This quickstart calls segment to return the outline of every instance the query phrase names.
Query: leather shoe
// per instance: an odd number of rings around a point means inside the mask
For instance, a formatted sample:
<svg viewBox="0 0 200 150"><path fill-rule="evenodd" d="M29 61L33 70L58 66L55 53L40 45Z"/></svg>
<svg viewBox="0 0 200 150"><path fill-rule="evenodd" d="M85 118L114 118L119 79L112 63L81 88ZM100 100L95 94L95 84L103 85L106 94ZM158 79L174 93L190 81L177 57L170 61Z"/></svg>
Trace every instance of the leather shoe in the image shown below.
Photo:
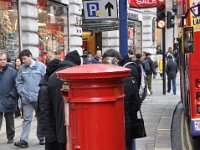
<svg viewBox="0 0 200 150"><path fill-rule="evenodd" d="M15 146L22 148L28 148L28 142L21 140L19 141L14 143Z"/></svg>

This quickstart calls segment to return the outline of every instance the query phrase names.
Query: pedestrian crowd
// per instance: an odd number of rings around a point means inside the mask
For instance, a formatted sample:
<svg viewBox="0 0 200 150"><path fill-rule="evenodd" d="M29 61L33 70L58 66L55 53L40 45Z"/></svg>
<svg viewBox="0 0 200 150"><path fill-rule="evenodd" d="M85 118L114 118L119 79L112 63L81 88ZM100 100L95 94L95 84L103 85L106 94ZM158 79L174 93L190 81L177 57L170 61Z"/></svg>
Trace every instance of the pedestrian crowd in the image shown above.
<svg viewBox="0 0 200 150"><path fill-rule="evenodd" d="M21 51L18 58L16 59L14 67L7 62L7 53L0 53L0 129L1 129L3 118L3 114L5 118L7 141L8 144L14 143L15 146L21 148L25 148L29 147L29 135L31 127L32 118L35 110L37 121L37 137L40 145L45 145L45 150L65 150L66 146L67 138L66 134L67 130L65 125L64 114L64 105L61 90L63 86L63 81L57 78L56 72L73 66L81 65L81 57L76 49L67 53L64 60L60 60L52 55L47 62L47 66L42 63L33 57L31 51L27 49ZM144 53L144 55L138 54L134 55L133 51L129 50L127 55L122 57L119 52L113 49L108 49L102 55L100 50L97 50L94 58L90 52L85 52L82 56L82 64L111 64L129 68L131 71L131 75L124 78L124 91L125 95L124 102L124 106L126 142L126 150L132 150L136 149L135 144L135 139L147 136L146 135L144 121L138 118L142 118L141 105L148 93L153 95L152 82L152 78L156 77L157 73L150 53ZM166 70L168 77L168 92L171 92L171 82L173 89L173 93L176 94L176 82L177 66L173 54L169 52L166 56L168 58ZM23 118L21 135L19 140L14 142L15 131L14 116ZM141 94L141 88L142 90L142 97Z"/></svg>

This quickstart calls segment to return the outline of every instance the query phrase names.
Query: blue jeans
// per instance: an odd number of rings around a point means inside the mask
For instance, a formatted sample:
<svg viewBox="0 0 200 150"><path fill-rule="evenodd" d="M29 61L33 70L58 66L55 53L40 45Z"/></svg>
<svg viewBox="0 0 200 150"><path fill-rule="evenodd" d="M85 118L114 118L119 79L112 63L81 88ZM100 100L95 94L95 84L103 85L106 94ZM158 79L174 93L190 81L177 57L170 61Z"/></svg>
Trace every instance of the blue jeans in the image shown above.
<svg viewBox="0 0 200 150"><path fill-rule="evenodd" d="M132 139L132 150L136 150L136 143L135 139Z"/></svg>
<svg viewBox="0 0 200 150"><path fill-rule="evenodd" d="M173 93L176 94L176 77L172 78L169 78L168 76L168 88L167 92L170 92L171 90L171 82L172 84Z"/></svg>

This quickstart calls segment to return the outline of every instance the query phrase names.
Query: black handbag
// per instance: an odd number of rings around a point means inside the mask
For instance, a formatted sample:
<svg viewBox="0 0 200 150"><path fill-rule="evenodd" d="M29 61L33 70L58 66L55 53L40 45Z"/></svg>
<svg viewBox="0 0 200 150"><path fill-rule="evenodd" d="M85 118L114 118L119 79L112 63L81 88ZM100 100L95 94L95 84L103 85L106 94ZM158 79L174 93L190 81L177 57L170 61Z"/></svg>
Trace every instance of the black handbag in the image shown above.
<svg viewBox="0 0 200 150"><path fill-rule="evenodd" d="M146 132L144 122L142 115L141 110L139 110L140 114L139 112L140 116L140 118L134 121L135 122L131 124L131 136L134 140L134 138L140 138L148 136L146 134Z"/></svg>

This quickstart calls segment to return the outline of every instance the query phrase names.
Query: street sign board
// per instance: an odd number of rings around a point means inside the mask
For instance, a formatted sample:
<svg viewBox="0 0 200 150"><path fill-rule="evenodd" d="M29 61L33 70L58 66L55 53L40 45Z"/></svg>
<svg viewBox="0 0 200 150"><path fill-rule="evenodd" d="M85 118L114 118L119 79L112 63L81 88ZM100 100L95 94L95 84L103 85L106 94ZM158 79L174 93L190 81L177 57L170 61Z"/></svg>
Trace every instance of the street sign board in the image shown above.
<svg viewBox="0 0 200 150"><path fill-rule="evenodd" d="M84 13L85 19L106 19L117 18L118 14L117 16L117 4L116 0L101 0L97 1L84 1Z"/></svg>

